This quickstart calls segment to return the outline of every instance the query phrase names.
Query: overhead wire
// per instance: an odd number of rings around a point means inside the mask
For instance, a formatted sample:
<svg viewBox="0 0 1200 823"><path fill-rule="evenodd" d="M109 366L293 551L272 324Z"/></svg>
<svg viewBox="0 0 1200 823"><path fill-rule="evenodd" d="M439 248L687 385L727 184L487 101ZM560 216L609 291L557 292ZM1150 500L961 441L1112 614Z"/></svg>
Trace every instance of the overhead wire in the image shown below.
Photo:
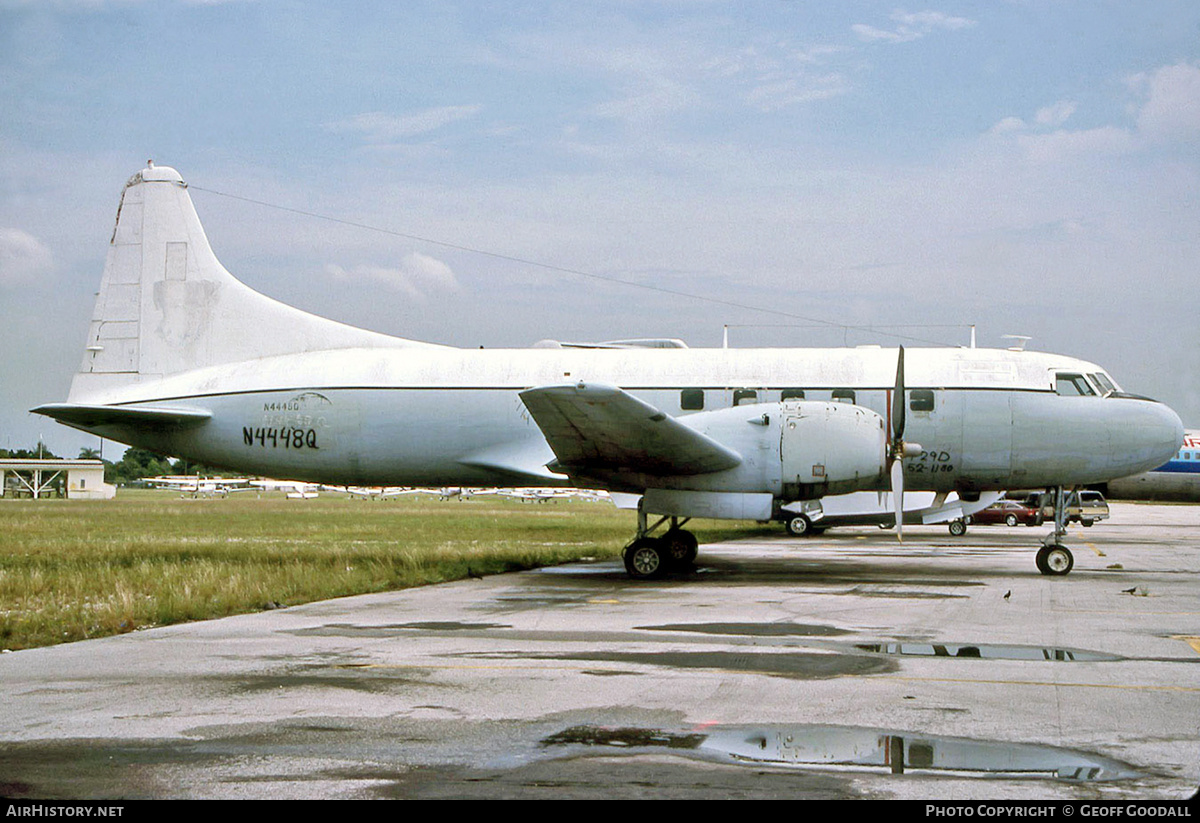
<svg viewBox="0 0 1200 823"><path fill-rule="evenodd" d="M940 346L947 345L939 341L882 331L883 328L932 328L932 326L875 326L847 324L797 314L779 309L742 303L708 295L703 295L606 275L501 253L432 238L274 203L188 183L189 190L202 192L259 206L354 228L536 268L654 292L738 309L775 315L814 324L818 327L880 334L894 339ZM752 327L752 324L735 324L742 327ZM753 324L766 328L768 324Z"/></svg>

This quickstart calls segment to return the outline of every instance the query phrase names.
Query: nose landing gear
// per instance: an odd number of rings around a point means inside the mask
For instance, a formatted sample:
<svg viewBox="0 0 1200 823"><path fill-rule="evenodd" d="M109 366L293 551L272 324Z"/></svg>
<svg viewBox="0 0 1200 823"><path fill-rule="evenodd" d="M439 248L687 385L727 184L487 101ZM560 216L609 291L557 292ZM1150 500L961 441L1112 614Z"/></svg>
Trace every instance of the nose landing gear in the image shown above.
<svg viewBox="0 0 1200 823"><path fill-rule="evenodd" d="M1072 570L1074 562L1073 553L1060 542L1065 537L1067 516L1064 489L1060 486L1053 489L1055 503L1054 520L1054 531L1047 536L1037 554L1035 560L1037 568L1043 575L1054 576L1064 576Z"/></svg>

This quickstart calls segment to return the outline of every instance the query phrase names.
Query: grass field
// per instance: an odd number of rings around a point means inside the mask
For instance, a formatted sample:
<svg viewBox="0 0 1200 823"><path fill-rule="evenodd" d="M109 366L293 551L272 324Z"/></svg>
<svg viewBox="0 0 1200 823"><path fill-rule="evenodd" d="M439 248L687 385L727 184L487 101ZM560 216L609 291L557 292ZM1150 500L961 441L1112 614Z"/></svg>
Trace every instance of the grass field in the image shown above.
<svg viewBox="0 0 1200 823"><path fill-rule="evenodd" d="M634 532L634 516L604 503L561 501L533 504L500 498L442 501L417 497L383 501L348 500L334 494L307 501L286 500L281 494L241 494L222 499L182 499L174 492L122 490L113 501L0 500L0 648L13 650L120 633L146 627L237 614L348 595L375 592L591 558L615 557ZM693 525L702 542L753 533L757 527L712 521Z"/></svg>

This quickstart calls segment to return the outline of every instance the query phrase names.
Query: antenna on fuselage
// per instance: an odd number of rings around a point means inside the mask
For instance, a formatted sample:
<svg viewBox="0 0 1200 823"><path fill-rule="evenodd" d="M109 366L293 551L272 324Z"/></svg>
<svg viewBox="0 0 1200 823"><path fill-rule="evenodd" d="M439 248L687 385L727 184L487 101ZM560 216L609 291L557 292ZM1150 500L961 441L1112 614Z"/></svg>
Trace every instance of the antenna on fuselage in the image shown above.
<svg viewBox="0 0 1200 823"><path fill-rule="evenodd" d="M1008 350L1013 351L1024 351L1028 341L1032 339L1031 336L1006 334L1001 336L1004 339L1009 339L1015 341L1013 344L1008 347Z"/></svg>

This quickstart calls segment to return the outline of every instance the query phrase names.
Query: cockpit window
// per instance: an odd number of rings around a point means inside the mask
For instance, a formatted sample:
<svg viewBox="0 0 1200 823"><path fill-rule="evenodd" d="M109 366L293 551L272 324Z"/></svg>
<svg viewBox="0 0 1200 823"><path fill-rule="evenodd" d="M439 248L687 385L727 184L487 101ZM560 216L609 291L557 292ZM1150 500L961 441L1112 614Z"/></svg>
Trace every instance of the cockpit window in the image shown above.
<svg viewBox="0 0 1200 823"><path fill-rule="evenodd" d="M1063 396L1095 396L1096 393L1082 374L1056 373L1056 393Z"/></svg>
<svg viewBox="0 0 1200 823"><path fill-rule="evenodd" d="M1112 392L1117 390L1115 384L1102 372L1088 374L1094 384L1100 389L1102 395L1106 396Z"/></svg>

